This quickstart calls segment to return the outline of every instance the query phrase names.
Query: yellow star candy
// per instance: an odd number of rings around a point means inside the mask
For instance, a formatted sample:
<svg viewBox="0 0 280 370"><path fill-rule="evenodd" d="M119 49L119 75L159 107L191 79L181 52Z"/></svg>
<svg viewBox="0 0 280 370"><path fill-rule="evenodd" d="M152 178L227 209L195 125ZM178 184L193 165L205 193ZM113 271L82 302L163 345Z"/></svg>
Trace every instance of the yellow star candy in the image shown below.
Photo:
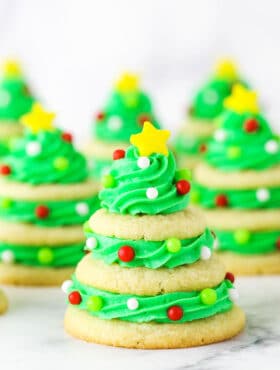
<svg viewBox="0 0 280 370"><path fill-rule="evenodd" d="M250 113L255 114L259 112L259 108L257 100L257 96L256 92L248 90L243 86L239 84L235 84L233 88L232 93L229 97L224 100L224 107L237 113L241 114L246 113Z"/></svg>
<svg viewBox="0 0 280 370"><path fill-rule="evenodd" d="M224 78L230 80L234 80L238 78L237 68L235 64L232 60L228 59L223 59L218 62L215 68L215 76L222 78Z"/></svg>
<svg viewBox="0 0 280 370"><path fill-rule="evenodd" d="M156 129L150 122L146 121L144 124L142 132L138 134L131 135L130 140L131 144L137 147L138 151L141 156L149 156L150 154L157 153L162 154L168 156L168 148L166 144L170 134L169 130L164 130Z"/></svg>
<svg viewBox="0 0 280 370"><path fill-rule="evenodd" d="M138 90L139 82L139 78L137 75L129 73L124 73L118 81L116 82L115 87L118 92L124 93L136 91Z"/></svg>
<svg viewBox="0 0 280 370"><path fill-rule="evenodd" d="M2 70L3 68L3 73L4 77L18 77L22 76L22 73L20 65L16 60L6 60L3 65Z"/></svg>
<svg viewBox="0 0 280 370"><path fill-rule="evenodd" d="M20 122L25 126L29 128L31 132L36 134L40 131L53 131L55 127L53 125L53 121L55 117L55 114L51 112L48 112L44 110L40 103L34 103L30 112L26 114L21 117Z"/></svg>

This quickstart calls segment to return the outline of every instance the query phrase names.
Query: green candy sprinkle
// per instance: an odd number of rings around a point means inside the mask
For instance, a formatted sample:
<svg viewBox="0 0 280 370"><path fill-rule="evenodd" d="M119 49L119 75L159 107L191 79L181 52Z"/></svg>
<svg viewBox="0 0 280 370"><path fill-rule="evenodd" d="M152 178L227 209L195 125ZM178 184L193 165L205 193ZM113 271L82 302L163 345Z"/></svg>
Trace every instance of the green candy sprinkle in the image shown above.
<svg viewBox="0 0 280 370"><path fill-rule="evenodd" d="M249 240L251 235L249 231L244 229L239 229L241 230L237 230L234 234L234 237L235 241L239 244L244 244L248 243Z"/></svg>
<svg viewBox="0 0 280 370"><path fill-rule="evenodd" d="M230 159L236 159L240 157L241 155L241 148L237 146L232 146L227 149L227 157Z"/></svg>
<svg viewBox="0 0 280 370"><path fill-rule="evenodd" d="M69 166L69 160L67 158L63 157L58 157L54 160L53 164L55 169L60 170L58 171L62 171L66 170Z"/></svg>
<svg viewBox="0 0 280 370"><path fill-rule="evenodd" d="M101 297L97 296L92 296L90 297L89 297L86 303L87 307L90 311L100 311L102 309L103 305L103 301Z"/></svg>
<svg viewBox="0 0 280 370"><path fill-rule="evenodd" d="M11 199L7 198L3 198L2 200L1 198L0 204L1 208L6 209L10 208L11 207L13 202L12 201Z"/></svg>
<svg viewBox="0 0 280 370"><path fill-rule="evenodd" d="M53 251L49 248L43 248L38 251L38 260L41 264L46 265L48 265L53 261L54 257Z"/></svg>
<svg viewBox="0 0 280 370"><path fill-rule="evenodd" d="M217 294L215 290L210 288L206 288L201 291L200 296L201 302L206 305L212 305L216 303L217 299Z"/></svg>
<svg viewBox="0 0 280 370"><path fill-rule="evenodd" d="M186 180L191 180L192 178L191 171L188 169L179 169L181 170L177 170L175 174L175 181Z"/></svg>
<svg viewBox="0 0 280 370"><path fill-rule="evenodd" d="M190 199L191 203L196 204L198 204L200 201L200 192L197 190L191 189L190 195Z"/></svg>
<svg viewBox="0 0 280 370"><path fill-rule="evenodd" d="M109 174L107 174L102 177L102 184L104 187L105 188L111 188L115 187L116 183L116 182L113 176Z"/></svg>
<svg viewBox="0 0 280 370"><path fill-rule="evenodd" d="M181 249L181 241L179 239L175 238L170 238L166 240L166 246L167 250L171 253L178 253Z"/></svg>
<svg viewBox="0 0 280 370"><path fill-rule="evenodd" d="M86 232L92 232L92 230L89 224L89 221L86 221L83 225L83 231Z"/></svg>

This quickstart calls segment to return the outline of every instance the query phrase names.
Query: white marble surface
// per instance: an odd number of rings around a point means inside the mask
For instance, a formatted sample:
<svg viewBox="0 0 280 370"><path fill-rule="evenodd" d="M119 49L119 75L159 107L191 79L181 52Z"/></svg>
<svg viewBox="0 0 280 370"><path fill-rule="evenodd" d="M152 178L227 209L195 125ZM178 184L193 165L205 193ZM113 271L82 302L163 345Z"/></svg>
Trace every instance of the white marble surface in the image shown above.
<svg viewBox="0 0 280 370"><path fill-rule="evenodd" d="M200 370L226 370L237 369L272 370L280 369L280 277L265 277L261 278L240 278L237 284L241 296L240 303L247 312L247 326L245 332L233 340L223 343L193 349L161 351L128 350L88 344L78 341L67 336L63 330L63 316L65 308L64 296L58 288L37 289L5 288L10 300L10 309L7 315L0 318L0 369L11 370L48 370L52 369L111 370L181 370L185 369Z"/></svg>

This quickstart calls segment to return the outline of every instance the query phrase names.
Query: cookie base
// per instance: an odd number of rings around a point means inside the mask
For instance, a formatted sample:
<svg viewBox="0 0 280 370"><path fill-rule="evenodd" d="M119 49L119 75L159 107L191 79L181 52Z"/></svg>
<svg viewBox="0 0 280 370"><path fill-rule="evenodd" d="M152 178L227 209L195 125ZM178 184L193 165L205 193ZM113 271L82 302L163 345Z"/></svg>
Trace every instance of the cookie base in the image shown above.
<svg viewBox="0 0 280 370"><path fill-rule="evenodd" d="M118 320L104 320L96 318L84 311L72 306L69 306L66 313L64 323L66 331L73 336L84 341L120 347L144 349L163 349L182 348L198 346L227 340L236 335L244 328L245 322L245 316L242 310L236 306L231 310L206 319L193 321L188 323L180 324L167 324L145 323L140 324L127 322Z"/></svg>
<svg viewBox="0 0 280 370"><path fill-rule="evenodd" d="M9 265L0 263L0 283L3 284L21 286L58 286L62 284L65 280L70 279L74 271L75 267L54 268L50 267L41 267L25 266L17 264L13 265Z"/></svg>
<svg viewBox="0 0 280 370"><path fill-rule="evenodd" d="M238 275L265 275L280 274L280 253L276 252L267 254L253 255L242 255L226 251L228 252L219 252L217 253L221 261L225 264L226 270Z"/></svg>
<svg viewBox="0 0 280 370"><path fill-rule="evenodd" d="M0 290L0 314L1 314L5 313L8 307L8 301L4 293Z"/></svg>

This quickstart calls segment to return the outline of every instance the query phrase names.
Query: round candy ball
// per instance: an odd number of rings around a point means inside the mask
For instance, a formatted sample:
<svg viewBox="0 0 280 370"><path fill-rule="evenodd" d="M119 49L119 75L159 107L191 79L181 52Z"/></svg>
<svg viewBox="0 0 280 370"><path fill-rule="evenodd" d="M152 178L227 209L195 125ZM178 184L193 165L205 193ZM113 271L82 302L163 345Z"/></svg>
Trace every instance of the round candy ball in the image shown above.
<svg viewBox="0 0 280 370"><path fill-rule="evenodd" d="M93 312L100 311L102 309L103 305L103 301L101 297L97 296L92 296L90 297L89 297L86 303L87 307L90 311L95 311Z"/></svg>
<svg viewBox="0 0 280 370"><path fill-rule="evenodd" d="M184 195L190 192L191 186L190 182L186 180L179 180L176 184L177 194L182 195Z"/></svg>
<svg viewBox="0 0 280 370"><path fill-rule="evenodd" d="M82 299L81 295L78 291L74 291L72 292L68 295L68 299L71 304L74 305L79 305L81 303Z"/></svg>
<svg viewBox="0 0 280 370"><path fill-rule="evenodd" d="M168 251L168 252L173 253L178 253L181 249L181 241L177 238L170 238L166 240L166 247Z"/></svg>
<svg viewBox="0 0 280 370"><path fill-rule="evenodd" d="M216 303L217 299L217 294L215 290L210 288L206 288L201 291L200 296L201 302L206 305L212 305Z"/></svg>
<svg viewBox="0 0 280 370"><path fill-rule="evenodd" d="M240 230L235 231L234 236L234 240L239 244L244 244L248 243L249 240L251 235L249 231L244 229L240 229Z"/></svg>
<svg viewBox="0 0 280 370"><path fill-rule="evenodd" d="M36 213L37 218L42 219L47 218L49 216L50 212L50 211L48 207L43 205L38 205L40 206L37 206L35 210L35 215Z"/></svg>
<svg viewBox="0 0 280 370"><path fill-rule="evenodd" d="M127 301L127 308L130 310L135 310L139 308L139 303L137 299L135 298L129 298Z"/></svg>
<svg viewBox="0 0 280 370"><path fill-rule="evenodd" d="M129 262L133 260L135 256L135 252L133 248L130 246L127 245L123 246L119 249L118 254L119 259L124 262Z"/></svg>
<svg viewBox="0 0 280 370"><path fill-rule="evenodd" d="M102 177L102 184L104 187L105 188L113 188L116 184L115 178L112 175L108 174L107 174Z"/></svg>
<svg viewBox="0 0 280 370"><path fill-rule="evenodd" d="M113 160L117 160L121 159L125 157L125 150L121 149L116 149L113 153Z"/></svg>
<svg viewBox="0 0 280 370"><path fill-rule="evenodd" d="M183 318L184 313L183 309L179 306L177 305L173 305L175 306L172 306L168 309L167 314L168 318L173 321L177 321Z"/></svg>
<svg viewBox="0 0 280 370"><path fill-rule="evenodd" d="M54 260L54 256L53 252L51 248L42 248L40 249L39 249L37 258L40 263L40 264L44 265L48 265Z"/></svg>

